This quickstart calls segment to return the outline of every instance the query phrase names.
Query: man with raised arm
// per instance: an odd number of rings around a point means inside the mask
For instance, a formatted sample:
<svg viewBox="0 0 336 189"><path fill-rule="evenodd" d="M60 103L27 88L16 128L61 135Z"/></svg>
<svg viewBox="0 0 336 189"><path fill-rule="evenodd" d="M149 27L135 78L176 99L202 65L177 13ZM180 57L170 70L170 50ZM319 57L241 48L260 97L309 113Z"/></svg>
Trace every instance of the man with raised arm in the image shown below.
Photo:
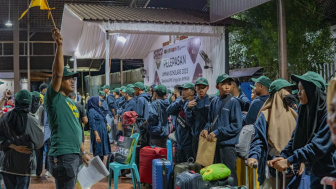
<svg viewBox="0 0 336 189"><path fill-rule="evenodd" d="M79 166L80 158L88 165L89 159L88 152L84 150L84 146L82 142L81 126L78 120L79 116L79 112L74 103L68 96L70 93L74 92L74 86L75 82L74 77L78 77L80 75L71 71L71 70L64 66L64 61L62 49L62 37L58 29L52 29L52 35L57 45L56 53L52 69L52 80L47 89L45 97L45 106L47 111L49 124L51 131L51 147L48 155L49 165L49 170L55 179L56 189L74 189Z"/></svg>

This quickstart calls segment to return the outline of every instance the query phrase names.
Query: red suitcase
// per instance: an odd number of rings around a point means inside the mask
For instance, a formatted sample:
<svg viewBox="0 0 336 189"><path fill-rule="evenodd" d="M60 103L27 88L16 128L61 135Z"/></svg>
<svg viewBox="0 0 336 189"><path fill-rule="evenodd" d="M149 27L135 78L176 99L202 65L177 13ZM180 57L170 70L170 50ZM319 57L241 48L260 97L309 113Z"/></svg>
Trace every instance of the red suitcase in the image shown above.
<svg viewBox="0 0 336 189"><path fill-rule="evenodd" d="M140 181L143 183L152 184L152 160L156 159L165 158L166 160L167 156L167 150L168 149L164 148L155 147L148 146L143 148L140 151L139 171L140 177Z"/></svg>

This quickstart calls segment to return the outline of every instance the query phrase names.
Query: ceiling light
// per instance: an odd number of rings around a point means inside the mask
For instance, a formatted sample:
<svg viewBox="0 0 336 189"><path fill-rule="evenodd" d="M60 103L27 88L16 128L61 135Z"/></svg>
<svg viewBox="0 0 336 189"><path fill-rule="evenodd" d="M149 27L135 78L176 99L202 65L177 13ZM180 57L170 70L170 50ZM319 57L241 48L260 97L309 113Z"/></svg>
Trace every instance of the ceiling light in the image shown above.
<svg viewBox="0 0 336 189"><path fill-rule="evenodd" d="M74 58L72 57L68 60L73 61L74 61Z"/></svg>
<svg viewBox="0 0 336 189"><path fill-rule="evenodd" d="M7 27L11 27L13 25L9 19L5 24Z"/></svg>
<svg viewBox="0 0 336 189"><path fill-rule="evenodd" d="M118 36L117 40L123 43L127 42L126 41L126 38L122 36Z"/></svg>

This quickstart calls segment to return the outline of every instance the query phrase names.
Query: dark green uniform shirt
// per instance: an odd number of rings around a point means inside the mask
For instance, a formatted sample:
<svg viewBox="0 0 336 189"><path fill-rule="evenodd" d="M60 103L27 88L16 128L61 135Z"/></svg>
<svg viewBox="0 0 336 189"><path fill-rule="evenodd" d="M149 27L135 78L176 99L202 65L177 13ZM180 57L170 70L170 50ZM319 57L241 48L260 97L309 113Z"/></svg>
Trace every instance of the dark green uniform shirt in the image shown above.
<svg viewBox="0 0 336 189"><path fill-rule="evenodd" d="M74 103L71 99L63 95L59 92L55 92L51 84L49 84L46 94L45 99L45 104L49 121L51 133L51 145L50 150L48 155L53 156L58 156L67 154L80 153L80 148L82 140L82 133L80 124L78 120L79 116L79 112Z"/></svg>

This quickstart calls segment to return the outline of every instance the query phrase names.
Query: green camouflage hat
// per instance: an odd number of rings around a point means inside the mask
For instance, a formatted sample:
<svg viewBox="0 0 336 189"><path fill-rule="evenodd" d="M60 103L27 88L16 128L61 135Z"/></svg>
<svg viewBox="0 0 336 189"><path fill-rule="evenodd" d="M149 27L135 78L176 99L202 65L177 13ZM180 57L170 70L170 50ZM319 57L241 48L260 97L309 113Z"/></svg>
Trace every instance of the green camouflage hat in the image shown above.
<svg viewBox="0 0 336 189"><path fill-rule="evenodd" d="M264 76L260 76L259 78L252 78L252 81L256 83L259 83L263 85L268 88L270 88L270 84L272 83L270 79L268 77Z"/></svg>
<svg viewBox="0 0 336 189"><path fill-rule="evenodd" d="M154 91L160 95L161 96L167 93L167 89L165 85L161 84L160 85L156 85L154 88Z"/></svg>
<svg viewBox="0 0 336 189"><path fill-rule="evenodd" d="M293 74L291 77L291 79L297 83L299 83L301 80L313 83L315 85L323 91L325 91L326 88L324 80L321 75L315 72L309 71L303 75L302 76Z"/></svg>
<svg viewBox="0 0 336 189"><path fill-rule="evenodd" d="M250 85L251 89L255 89L256 87L254 85Z"/></svg>
<svg viewBox="0 0 336 189"><path fill-rule="evenodd" d="M77 72L72 72L68 67L64 66L63 77L71 76L78 77L81 75Z"/></svg>
<svg viewBox="0 0 336 189"><path fill-rule="evenodd" d="M122 86L120 89L121 93L122 92L127 88L124 86Z"/></svg>
<svg viewBox="0 0 336 189"><path fill-rule="evenodd" d="M222 74L218 76L216 80L216 84L218 84L226 80L227 79L234 80L227 74Z"/></svg>
<svg viewBox="0 0 336 189"><path fill-rule="evenodd" d="M105 96L106 95L104 91L99 91L98 95L101 96Z"/></svg>
<svg viewBox="0 0 336 189"><path fill-rule="evenodd" d="M149 86L145 85L145 92L149 92L150 90Z"/></svg>
<svg viewBox="0 0 336 189"><path fill-rule="evenodd" d="M26 90L20 90L19 92L15 94L15 104L20 105L31 105L32 103L32 96L30 92Z"/></svg>
<svg viewBox="0 0 336 189"><path fill-rule="evenodd" d="M134 95L134 89L129 87L130 88L126 88L125 90L125 94L126 93L130 95Z"/></svg>
<svg viewBox="0 0 336 189"><path fill-rule="evenodd" d="M110 89L110 86L108 85L104 85L102 88L103 90L106 89Z"/></svg>
<svg viewBox="0 0 336 189"><path fill-rule="evenodd" d="M209 84L208 85L208 80L206 78L200 77L202 78L198 78L195 83L195 85L204 85L208 86Z"/></svg>
<svg viewBox="0 0 336 189"><path fill-rule="evenodd" d="M112 91L118 93L120 92L120 88L116 88Z"/></svg>
<svg viewBox="0 0 336 189"><path fill-rule="evenodd" d="M187 89L191 89L195 91L195 85L192 83L186 83L181 86L177 88L180 90Z"/></svg>
<svg viewBox="0 0 336 189"><path fill-rule="evenodd" d="M274 81L273 81L270 86L269 91L269 92L271 95L275 94L275 93L283 88L288 87L294 87L297 85L293 84L292 84L287 81L283 79L278 79Z"/></svg>
<svg viewBox="0 0 336 189"><path fill-rule="evenodd" d="M138 88L144 91L145 90L145 86L144 83L140 82L137 82L135 83L133 88Z"/></svg>
<svg viewBox="0 0 336 189"><path fill-rule="evenodd" d="M135 86L133 84L129 84L125 87L128 88L133 88Z"/></svg>

